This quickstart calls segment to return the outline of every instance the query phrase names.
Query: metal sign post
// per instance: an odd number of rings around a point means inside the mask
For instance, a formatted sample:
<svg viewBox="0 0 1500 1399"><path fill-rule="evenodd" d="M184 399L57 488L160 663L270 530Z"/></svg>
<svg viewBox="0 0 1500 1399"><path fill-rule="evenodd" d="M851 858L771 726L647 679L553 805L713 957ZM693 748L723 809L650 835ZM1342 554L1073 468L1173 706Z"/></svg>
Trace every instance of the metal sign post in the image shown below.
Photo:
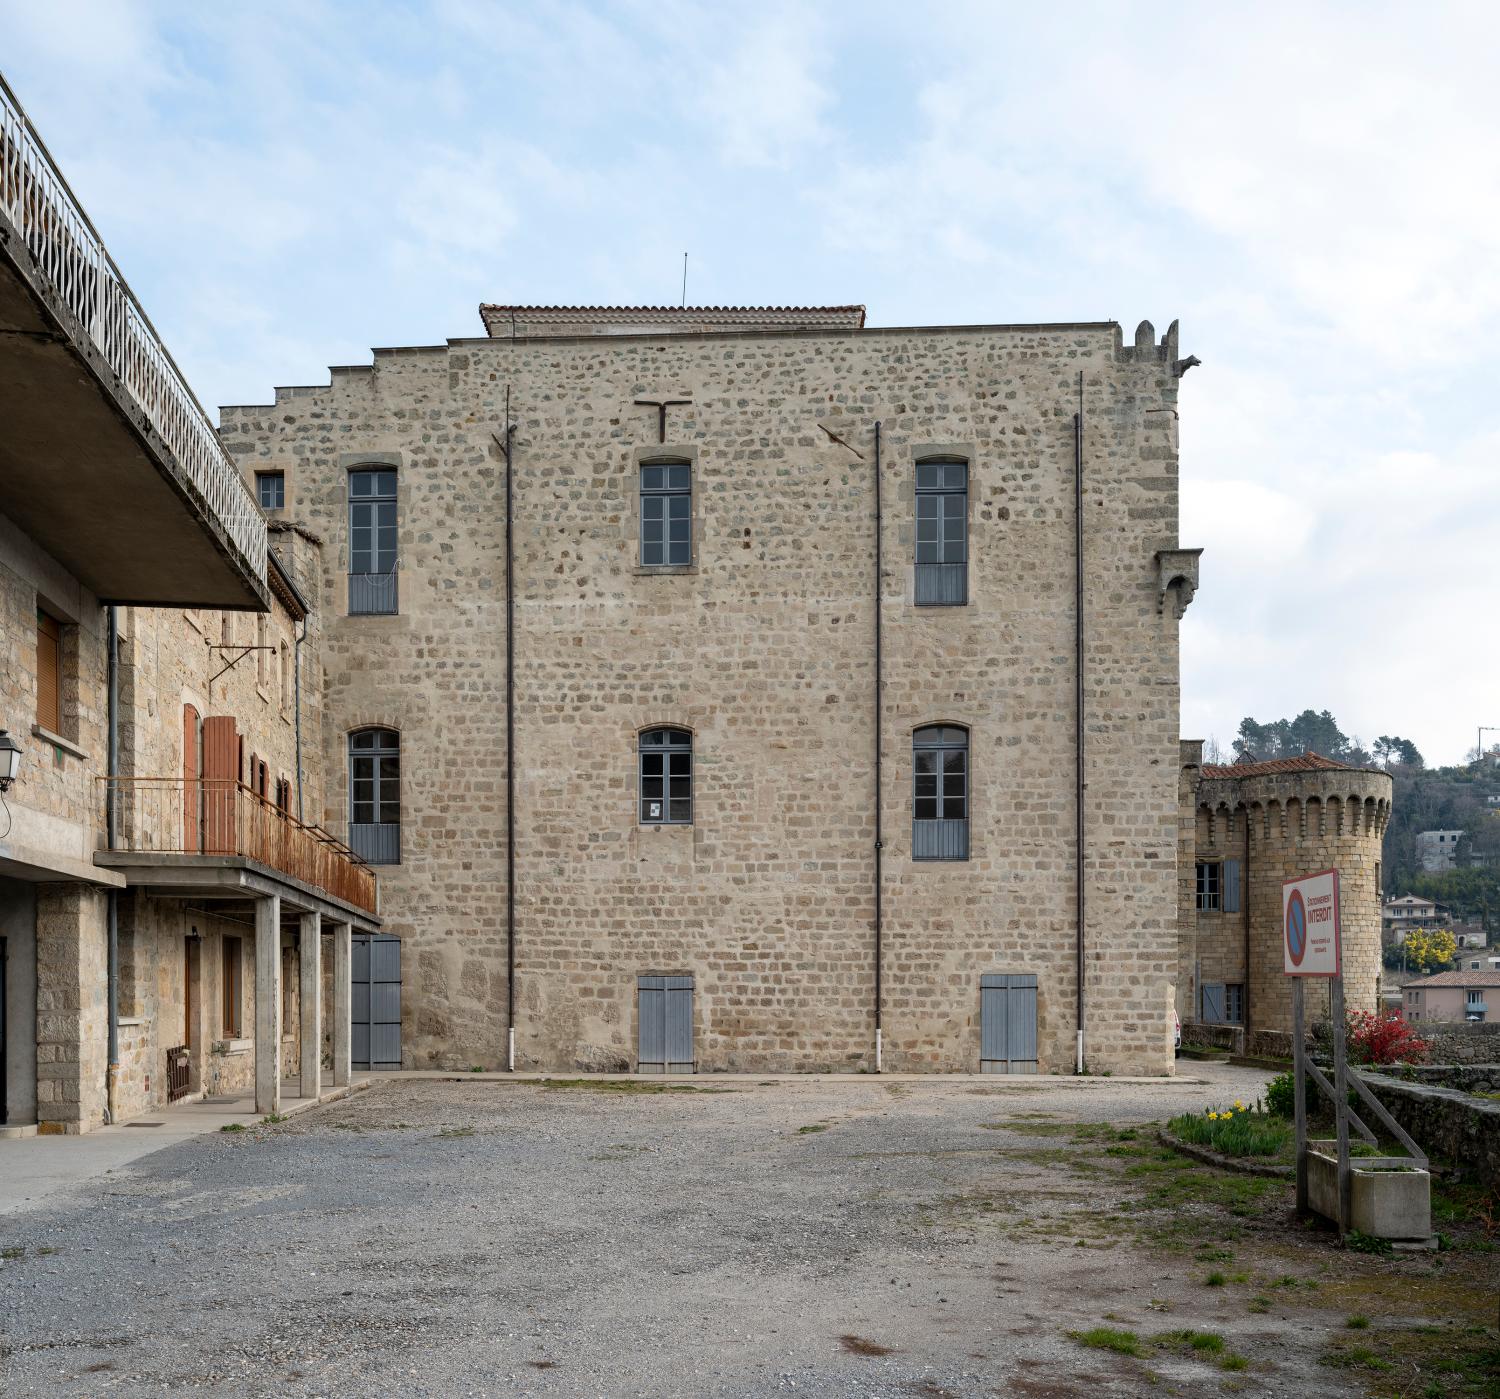
<svg viewBox="0 0 1500 1399"><path fill-rule="evenodd" d="M1338 1151L1338 1224L1341 1239L1349 1229L1352 1200L1341 955L1339 871L1329 870L1283 882L1284 973L1293 979L1294 1105L1296 1167L1296 1207L1299 1214L1308 1213L1307 1127L1304 978L1313 977L1330 981L1330 1016L1334 1047L1334 1098Z"/></svg>

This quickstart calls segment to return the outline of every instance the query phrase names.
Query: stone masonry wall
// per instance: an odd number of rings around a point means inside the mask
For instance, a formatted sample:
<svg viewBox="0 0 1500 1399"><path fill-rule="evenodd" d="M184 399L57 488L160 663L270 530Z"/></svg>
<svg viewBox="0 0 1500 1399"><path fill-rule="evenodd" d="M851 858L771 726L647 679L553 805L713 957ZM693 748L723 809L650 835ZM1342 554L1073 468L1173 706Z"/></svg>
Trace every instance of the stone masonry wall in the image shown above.
<svg viewBox="0 0 1500 1399"><path fill-rule="evenodd" d="M285 470L288 519L324 540L327 826L341 833L347 819L346 733L370 724L402 734L403 864L382 871L382 915L404 942L404 1056L413 1067L505 1062L504 468L498 444L509 394L515 434L518 1067L607 1069L634 1065L636 976L659 971L695 976L695 1051L700 1069L862 1069L873 1066L873 428L883 423L884 577L885 1064L892 1069L974 1070L982 972L1037 973L1041 1068L1070 1071L1074 1054L1073 741L1073 416L1084 377L1089 781L1089 1062L1097 1071L1170 1072L1171 989L1177 968L1178 667L1176 599L1163 599L1154 554L1177 545L1175 343L1123 348L1115 326L1050 327L463 342L376 354L373 367L335 370L330 387L279 390L275 407L224 409L222 434L245 470ZM970 606L921 610L911 604L914 459L935 449L970 458ZM946 865L910 859L911 730L939 720L969 726L973 777L970 860ZM366 463L395 465L399 483L400 616L346 617L347 470ZM669 573L638 568L636 510L638 461L655 453L694 460L695 564ZM642 827L636 815L636 732L661 723L690 728L696 751L695 822L689 827ZM657 444L657 413L636 398L686 398Z"/></svg>

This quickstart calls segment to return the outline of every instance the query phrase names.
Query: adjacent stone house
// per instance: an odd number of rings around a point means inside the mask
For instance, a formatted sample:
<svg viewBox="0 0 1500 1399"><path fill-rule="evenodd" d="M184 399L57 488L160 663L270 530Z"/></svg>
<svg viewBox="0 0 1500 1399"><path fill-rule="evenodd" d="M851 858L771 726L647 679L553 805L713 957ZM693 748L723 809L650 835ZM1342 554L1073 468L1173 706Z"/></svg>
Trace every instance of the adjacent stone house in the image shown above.
<svg viewBox="0 0 1500 1399"><path fill-rule="evenodd" d="M1115 323L869 328L862 308L484 307L485 337L374 352L372 364L334 368L328 385L278 389L274 404L224 408L221 433L273 522L320 540L323 807L310 815L380 868L384 928L403 940L400 1061L408 1066L573 1069L1052 1071L1169 1072L1177 976L1178 621L1197 584L1198 555L1178 540L1178 345L1144 323L1128 343Z"/></svg>
<svg viewBox="0 0 1500 1399"><path fill-rule="evenodd" d="M0 81L0 628L0 747L7 761L0 784L0 1136L83 1131L199 1094L251 1092L262 1112L279 1104L284 1059L296 1063L299 1094L320 1094L325 1024L333 1079L348 1082L351 1056L350 973L354 932L378 928L374 872L297 812L322 807L317 541L284 529L271 550L264 514L8 88ZM324 932L331 940L333 971L323 975Z"/></svg>
<svg viewBox="0 0 1500 1399"><path fill-rule="evenodd" d="M1183 1021L1232 1026L1243 1032L1247 1043L1258 1032L1291 1032L1291 992L1283 969L1282 882L1333 868L1340 872L1340 914L1346 1007L1373 1011L1380 1003L1381 949L1381 842L1390 814L1392 779L1383 771L1353 768L1313 753L1289 759L1217 765L1202 763L1202 740L1185 740L1181 743L1178 1012ZM1327 1015L1327 982L1312 980L1306 985L1309 1024Z"/></svg>

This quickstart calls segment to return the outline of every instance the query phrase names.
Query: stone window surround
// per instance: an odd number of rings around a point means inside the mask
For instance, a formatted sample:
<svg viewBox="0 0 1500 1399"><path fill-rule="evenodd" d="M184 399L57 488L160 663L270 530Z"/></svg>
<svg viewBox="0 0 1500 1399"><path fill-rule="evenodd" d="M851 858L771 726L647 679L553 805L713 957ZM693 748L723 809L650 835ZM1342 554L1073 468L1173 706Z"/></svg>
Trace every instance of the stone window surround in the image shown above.
<svg viewBox="0 0 1500 1399"><path fill-rule="evenodd" d="M629 509L621 514L627 516L627 545L630 562L628 573L637 577L694 575L699 571L703 538L703 512L701 506L701 483L699 473L699 451L697 445L675 444L668 442L632 449L628 482ZM684 565L641 565L640 560L641 512L640 474L642 465L656 461L672 461L688 464L692 473L691 562Z"/></svg>
<svg viewBox="0 0 1500 1399"><path fill-rule="evenodd" d="M905 583L905 606L920 617L971 616L978 602L976 558L976 535L973 529L978 458L977 444L952 442L915 442L904 449L905 465L897 494L902 510L898 533L903 560ZM967 602L962 605L918 607L915 602L916 470L917 462L934 457L962 458L968 465L965 522L967 587Z"/></svg>

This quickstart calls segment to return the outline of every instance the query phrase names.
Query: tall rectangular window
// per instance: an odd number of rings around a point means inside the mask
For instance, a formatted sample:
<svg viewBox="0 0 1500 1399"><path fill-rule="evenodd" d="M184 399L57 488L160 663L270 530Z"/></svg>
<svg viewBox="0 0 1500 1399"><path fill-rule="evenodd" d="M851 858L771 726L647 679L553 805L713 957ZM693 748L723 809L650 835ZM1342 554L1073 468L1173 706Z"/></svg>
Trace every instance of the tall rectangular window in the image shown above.
<svg viewBox="0 0 1500 1399"><path fill-rule="evenodd" d="M916 462L916 493L915 604L925 606L961 606L967 603L967 562L968 462L958 458L935 458Z"/></svg>
<svg viewBox="0 0 1500 1399"><path fill-rule="evenodd" d="M285 477L282 471L256 472L257 493L260 506L263 510L282 509L285 505Z"/></svg>
<svg viewBox="0 0 1500 1399"><path fill-rule="evenodd" d="M679 461L659 461L642 463L640 470L640 517L641 525L640 560L643 567L689 565L692 561L691 526L692 507L691 464Z"/></svg>
<svg viewBox="0 0 1500 1399"><path fill-rule="evenodd" d="M913 858L920 860L967 860L969 856L969 816L968 731L959 726L939 726L919 728L913 735Z"/></svg>
<svg viewBox="0 0 1500 1399"><path fill-rule="evenodd" d="M395 469L353 469L349 474L349 611L351 615L389 615L398 612L397 575L398 571L396 473Z"/></svg>
<svg viewBox="0 0 1500 1399"><path fill-rule="evenodd" d="M221 1020L222 1037L230 1040L241 1036L241 1011L243 996L242 974L243 968L242 940L238 937L224 936L222 940L222 997Z"/></svg>
<svg viewBox="0 0 1500 1399"><path fill-rule="evenodd" d="M649 825L666 824L690 824L692 820L692 734L686 730L660 728L641 732L638 742L638 773L641 823Z"/></svg>
<svg viewBox="0 0 1500 1399"><path fill-rule="evenodd" d="M1221 867L1218 862L1198 861L1196 865L1196 907L1198 911L1221 911Z"/></svg>
<svg viewBox="0 0 1500 1399"><path fill-rule="evenodd" d="M350 795L349 847L369 864L397 864L401 860L400 763L400 737L396 731L385 729L366 729L352 733L349 738Z"/></svg>
<svg viewBox="0 0 1500 1399"><path fill-rule="evenodd" d="M62 729L62 624L47 612L37 609L37 699L35 723L40 727L60 736Z"/></svg>

